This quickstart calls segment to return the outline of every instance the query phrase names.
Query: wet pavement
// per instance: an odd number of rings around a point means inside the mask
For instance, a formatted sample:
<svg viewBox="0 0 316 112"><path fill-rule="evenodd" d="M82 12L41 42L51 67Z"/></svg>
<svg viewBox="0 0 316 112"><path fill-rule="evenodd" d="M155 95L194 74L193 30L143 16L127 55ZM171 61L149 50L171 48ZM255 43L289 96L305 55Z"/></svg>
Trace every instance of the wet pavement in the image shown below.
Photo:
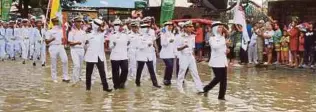
<svg viewBox="0 0 316 112"><path fill-rule="evenodd" d="M175 80L173 80L173 85L169 87L164 86L160 89L152 88L151 81L146 78L142 82L142 87L136 87L133 80L129 80L125 90L117 90L110 93L101 91L101 87L99 78L97 78L90 93L85 91L85 82L81 81L78 85L74 86L70 83L62 83L60 78L58 84L51 81L49 65L45 67L37 66L33 67L30 61L25 65L21 65L21 61L6 61L0 63L0 111L9 112L19 112L23 111L42 112L55 112L68 111L77 112L90 111L94 112L105 111L113 111L117 112L124 111L136 112L159 111L176 111L180 112L193 111L294 111L316 111L316 74L308 71L288 69L281 69L273 70L261 68L260 69L243 67L244 68L230 68L228 78L228 89L226 97L227 101L221 101L217 100L218 86L211 90L208 97L197 95L192 79L188 76L185 84L185 94L180 94L175 86ZM213 76L209 67L204 63L199 63L199 70L201 78L204 84L208 84ZM158 69L158 76L159 82L162 82L163 74L163 63L159 62ZM61 69L59 68L58 76L61 78ZM69 73L72 73L70 61L69 66L70 66ZM112 80L107 81L112 85ZM82 72L85 73L84 69Z"/></svg>

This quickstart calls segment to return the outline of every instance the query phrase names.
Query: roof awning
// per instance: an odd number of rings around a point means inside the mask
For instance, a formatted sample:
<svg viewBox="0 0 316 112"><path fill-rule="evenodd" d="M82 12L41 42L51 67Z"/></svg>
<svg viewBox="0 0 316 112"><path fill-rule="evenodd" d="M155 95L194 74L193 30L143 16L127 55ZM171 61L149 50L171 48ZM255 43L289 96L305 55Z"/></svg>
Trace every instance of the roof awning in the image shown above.
<svg viewBox="0 0 316 112"><path fill-rule="evenodd" d="M188 0L175 0L175 7L189 7L193 4L191 3L189 3ZM149 0L149 6L147 7L160 7L162 2L162 0Z"/></svg>
<svg viewBox="0 0 316 112"><path fill-rule="evenodd" d="M109 8L135 8L135 1L133 0L87 0L86 2L82 3L78 3L72 6L73 7L85 7L100 8L104 7Z"/></svg>

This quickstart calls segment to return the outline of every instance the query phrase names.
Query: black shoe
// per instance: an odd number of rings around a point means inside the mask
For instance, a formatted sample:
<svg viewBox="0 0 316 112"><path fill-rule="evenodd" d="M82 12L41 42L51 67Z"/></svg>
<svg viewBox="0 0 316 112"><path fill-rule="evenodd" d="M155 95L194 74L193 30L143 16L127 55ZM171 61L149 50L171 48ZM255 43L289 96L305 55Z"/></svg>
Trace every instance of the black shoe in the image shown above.
<svg viewBox="0 0 316 112"><path fill-rule="evenodd" d="M121 89L125 89L125 84L122 84L118 87Z"/></svg>
<svg viewBox="0 0 316 112"><path fill-rule="evenodd" d="M4 61L4 59L1 60Z"/></svg>
<svg viewBox="0 0 316 112"><path fill-rule="evenodd" d="M106 88L108 89L102 89L107 92L112 92L112 89Z"/></svg>
<svg viewBox="0 0 316 112"><path fill-rule="evenodd" d="M45 61L42 65L43 68L45 65Z"/></svg>
<svg viewBox="0 0 316 112"><path fill-rule="evenodd" d="M33 62L33 66L36 66L36 64L37 63Z"/></svg>
<svg viewBox="0 0 316 112"><path fill-rule="evenodd" d="M22 64L25 64L25 61L23 61Z"/></svg>
<svg viewBox="0 0 316 112"><path fill-rule="evenodd" d="M136 83L136 86L139 87L141 86L140 83Z"/></svg>
<svg viewBox="0 0 316 112"><path fill-rule="evenodd" d="M40 60L40 57L38 57L37 60Z"/></svg>
<svg viewBox="0 0 316 112"><path fill-rule="evenodd" d="M70 82L69 78L68 80L63 79L62 82L69 83Z"/></svg>
<svg viewBox="0 0 316 112"><path fill-rule="evenodd" d="M171 84L171 82L166 80L163 82L165 86L170 86Z"/></svg>
<svg viewBox="0 0 316 112"><path fill-rule="evenodd" d="M161 88L161 86L157 84L152 85L157 88Z"/></svg>
<svg viewBox="0 0 316 112"><path fill-rule="evenodd" d="M204 94L204 97L208 97L208 92L204 92L203 96Z"/></svg>
<svg viewBox="0 0 316 112"><path fill-rule="evenodd" d="M14 61L17 59L14 57L11 59Z"/></svg>

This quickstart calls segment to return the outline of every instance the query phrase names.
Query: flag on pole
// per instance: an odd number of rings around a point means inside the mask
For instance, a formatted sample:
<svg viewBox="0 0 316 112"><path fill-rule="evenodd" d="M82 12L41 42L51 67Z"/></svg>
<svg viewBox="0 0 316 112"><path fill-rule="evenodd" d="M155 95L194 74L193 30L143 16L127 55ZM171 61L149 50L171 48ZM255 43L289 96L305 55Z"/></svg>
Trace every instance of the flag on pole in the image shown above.
<svg viewBox="0 0 316 112"><path fill-rule="evenodd" d="M11 8L12 0L1 0L1 9L2 7L1 12L2 20L7 21L9 20L9 13Z"/></svg>
<svg viewBox="0 0 316 112"><path fill-rule="evenodd" d="M175 0L162 0L161 9L160 24L164 24L162 23L170 20L173 18L173 17L175 5Z"/></svg>
<svg viewBox="0 0 316 112"><path fill-rule="evenodd" d="M241 47L246 51L247 49L248 43L250 40L247 30L247 26L246 21L245 12L243 8L242 8L240 4L240 0L238 0L237 3L236 7L234 9L234 16L233 20L235 24L240 24L242 27L242 43Z"/></svg>
<svg viewBox="0 0 316 112"><path fill-rule="evenodd" d="M51 4L48 5L51 5L50 17L51 19L57 17L59 18L59 22L62 23L62 9L60 5L60 0L51 0ZM50 21L49 25L49 29L53 27L52 21Z"/></svg>

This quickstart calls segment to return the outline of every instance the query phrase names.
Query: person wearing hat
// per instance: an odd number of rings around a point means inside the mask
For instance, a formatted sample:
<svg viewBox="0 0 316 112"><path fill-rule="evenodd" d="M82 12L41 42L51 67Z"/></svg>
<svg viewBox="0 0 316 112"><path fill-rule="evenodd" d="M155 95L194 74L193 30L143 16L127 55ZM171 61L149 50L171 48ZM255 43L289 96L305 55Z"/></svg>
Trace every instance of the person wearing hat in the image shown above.
<svg viewBox="0 0 316 112"><path fill-rule="evenodd" d="M191 75L194 81L196 88L198 91L199 92L203 92L203 90L202 83L198 74L198 72L196 62L194 55L195 41L195 36L193 33L194 28L192 22L193 21L187 21L184 26L184 33L180 35L177 35L181 37L178 37L178 38L176 47L179 52L178 56L179 58L179 72L177 80L177 86L178 90L182 93L184 93L183 87L183 83L186 72L189 67L190 72L191 70Z"/></svg>
<svg viewBox="0 0 316 112"><path fill-rule="evenodd" d="M9 59L15 60L15 44L17 37L16 39L17 33L16 33L17 31L15 29L15 21L11 20L9 21L9 25L5 32L5 36L7 41L7 52L9 55Z"/></svg>
<svg viewBox="0 0 316 112"><path fill-rule="evenodd" d="M215 76L211 82L203 88L204 92L204 95L207 96L209 91L216 85L219 83L220 83L220 88L218 98L220 100L225 100L225 97L227 85L227 71L228 63L227 56L228 50L227 45L228 41L226 41L225 36L228 35L224 33L228 31L227 30L228 26L227 25L220 22L214 22L211 27L212 27L212 31L214 35L215 36L210 37L209 41L211 50L211 57L209 62L209 66L213 68L212 69L214 73Z"/></svg>
<svg viewBox="0 0 316 112"><path fill-rule="evenodd" d="M5 33L6 23L2 21L1 20L0 27L0 60L3 61L4 61L5 55L6 53L5 48L6 42Z"/></svg>
<svg viewBox="0 0 316 112"><path fill-rule="evenodd" d="M68 83L70 82L68 75L68 58L65 50L64 45L62 45L63 36L62 32L63 32L61 27L59 25L59 21L57 17L51 19L53 26L51 30L48 30L47 35L45 38L46 43L49 47L49 52L51 59L51 73L53 81L56 83L58 82L57 79L57 57L59 56L61 59L63 71L63 80L61 81Z"/></svg>
<svg viewBox="0 0 316 112"><path fill-rule="evenodd" d="M98 69L101 80L103 86L103 90L109 92L113 91L112 90L111 88L110 90L107 82L105 69L104 62L106 62L106 59L104 49L105 38L104 37L105 33L106 33L102 27L103 21L99 19L94 19L92 25L92 31L87 36L86 46L87 46L85 55L84 59L86 62L86 90L89 91L91 90L91 76L93 72L94 65L96 65Z"/></svg>
<svg viewBox="0 0 316 112"><path fill-rule="evenodd" d="M131 32L128 33L129 41L130 43L128 47L128 61L129 59L128 65L129 63L128 68L129 66L128 72L130 73L128 73L130 77L135 78L137 69L136 53L137 49L137 39L141 37L141 34L139 32L139 23L135 21L131 23Z"/></svg>
<svg viewBox="0 0 316 112"><path fill-rule="evenodd" d="M174 59L176 54L175 39L175 34L173 32L173 23L171 22L167 22L163 24L166 28L166 31L161 34L161 45L162 47L160 53L160 58L163 59L164 62L166 67L165 69L164 78L164 85L168 86L171 85L171 81L173 72Z"/></svg>
<svg viewBox="0 0 316 112"><path fill-rule="evenodd" d="M22 22L22 27L21 25L20 31L21 35L20 35L22 39L23 43L22 48L22 56L23 62L21 63L25 64L25 62L28 58L28 56L30 49L30 42L31 44L30 37L32 35L29 35L32 30L29 29L28 24L28 20L26 19L24 19L20 22Z"/></svg>
<svg viewBox="0 0 316 112"><path fill-rule="evenodd" d="M156 75L154 67L154 59L155 61L153 54L155 54L155 49L153 46L155 40L155 36L153 32L152 34L148 24L142 24L141 26L141 30L140 32L142 36L139 38L137 38L137 44L136 49L137 47L136 55L137 65L136 82L135 82L138 87L140 87L141 82L140 81L143 69L145 64L146 64L149 72L152 83L154 87L161 88L161 86L159 86L156 77Z"/></svg>
<svg viewBox="0 0 316 112"><path fill-rule="evenodd" d="M121 19L120 21L118 18L113 22L114 26L114 31L113 35L110 35L109 40L109 47L111 50L110 58L112 67L112 73L113 83L114 89L122 89L125 87L125 83L127 79L128 71L128 48L129 40L128 35L121 30L124 27L120 26L122 25Z"/></svg>
<svg viewBox="0 0 316 112"><path fill-rule="evenodd" d="M256 40L257 45L258 57L258 65L263 64L263 54L264 50L263 52L264 44L264 39L263 35L264 31L264 24L265 24L264 20L261 20L257 23L259 23L258 26L258 28L255 32L257 36L257 42Z"/></svg>
<svg viewBox="0 0 316 112"><path fill-rule="evenodd" d="M84 59L84 52L85 54L84 47L85 43L87 36L86 38L86 33L82 28L82 23L83 21L81 17L78 17L74 18L74 26L69 33L68 40L69 46L70 44L71 55L74 67L73 65L72 81L74 85L75 84L80 80L81 75L81 71Z"/></svg>
<svg viewBox="0 0 316 112"><path fill-rule="evenodd" d="M36 66L36 61L37 59L41 59L41 62L42 66L45 66L45 59L43 58L46 58L45 54L46 53L42 54L44 49L45 52L45 49L47 49L42 47L44 47L44 42L43 42L45 37L46 31L43 27L42 19L36 19L35 22L36 28L33 28L33 36L34 34L33 39L34 45L33 62L33 66ZM38 58L39 57L41 58Z"/></svg>

